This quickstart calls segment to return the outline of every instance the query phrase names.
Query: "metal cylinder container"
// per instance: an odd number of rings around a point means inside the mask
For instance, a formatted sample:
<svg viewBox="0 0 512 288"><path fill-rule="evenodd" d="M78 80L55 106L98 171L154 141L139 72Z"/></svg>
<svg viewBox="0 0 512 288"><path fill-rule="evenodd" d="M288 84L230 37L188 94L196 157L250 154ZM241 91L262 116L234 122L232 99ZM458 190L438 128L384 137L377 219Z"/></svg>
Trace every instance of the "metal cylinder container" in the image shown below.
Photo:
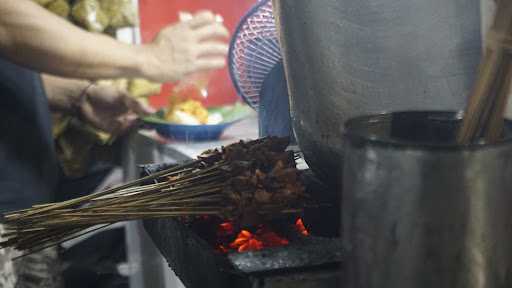
<svg viewBox="0 0 512 288"><path fill-rule="evenodd" d="M512 287L512 159L512 125L508 121L504 141L494 145L477 144L463 147L455 144L455 131L460 121L454 112L426 112L394 113L360 117L348 121L345 126L345 150L343 174L342 212L344 246L348 254L346 265L347 288L501 288Z"/></svg>
<svg viewBox="0 0 512 288"><path fill-rule="evenodd" d="M391 111L422 109L429 110L461 110L475 76L480 57L481 39L480 2L463 0L430 0L426 1L396 0L272 0L278 27L290 97L292 124L299 145L304 153L306 161L316 174L328 182L335 181L340 165L342 132L339 128L347 119L356 116Z"/></svg>

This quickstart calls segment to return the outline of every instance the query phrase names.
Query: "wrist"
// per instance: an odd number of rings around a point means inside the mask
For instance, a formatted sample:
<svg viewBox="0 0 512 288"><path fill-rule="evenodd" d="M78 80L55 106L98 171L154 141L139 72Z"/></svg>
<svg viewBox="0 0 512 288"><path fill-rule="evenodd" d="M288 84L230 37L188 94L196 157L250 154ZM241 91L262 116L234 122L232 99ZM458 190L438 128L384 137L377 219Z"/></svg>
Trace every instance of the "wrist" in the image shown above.
<svg viewBox="0 0 512 288"><path fill-rule="evenodd" d="M169 79L164 79L164 71L161 66L161 62L157 56L157 48L154 44L146 44L138 45L136 49L137 56L139 77L152 81L159 82L163 82Z"/></svg>
<svg viewBox="0 0 512 288"><path fill-rule="evenodd" d="M84 89L91 83L87 81L63 78L58 77L45 74L43 74L42 78L44 85L50 108L52 111L66 114L72 114L76 112L76 108L79 104L81 95Z"/></svg>

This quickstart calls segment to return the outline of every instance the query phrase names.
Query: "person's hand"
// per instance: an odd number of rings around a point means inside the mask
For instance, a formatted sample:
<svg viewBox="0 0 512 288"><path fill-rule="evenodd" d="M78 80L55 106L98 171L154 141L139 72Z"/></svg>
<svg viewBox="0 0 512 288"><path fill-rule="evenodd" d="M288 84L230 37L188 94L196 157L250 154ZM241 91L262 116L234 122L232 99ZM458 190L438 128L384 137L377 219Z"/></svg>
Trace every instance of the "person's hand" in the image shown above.
<svg viewBox="0 0 512 288"><path fill-rule="evenodd" d="M218 21L214 14L208 11L204 11L193 15L188 19L169 26L160 31L160 32L151 44L143 45L141 47L148 56L145 64L146 76L151 80L161 82L176 81L181 79L185 75L201 71L205 71L222 68L226 65L226 57L228 50L228 46L225 41L230 34L224 25Z"/></svg>
<svg viewBox="0 0 512 288"><path fill-rule="evenodd" d="M139 116L146 115L154 112L152 108L148 107L132 97L129 96L127 92L110 85L93 84L86 89L79 102L77 107L81 118L86 122L99 129L112 134L117 135L122 134L132 127Z"/></svg>

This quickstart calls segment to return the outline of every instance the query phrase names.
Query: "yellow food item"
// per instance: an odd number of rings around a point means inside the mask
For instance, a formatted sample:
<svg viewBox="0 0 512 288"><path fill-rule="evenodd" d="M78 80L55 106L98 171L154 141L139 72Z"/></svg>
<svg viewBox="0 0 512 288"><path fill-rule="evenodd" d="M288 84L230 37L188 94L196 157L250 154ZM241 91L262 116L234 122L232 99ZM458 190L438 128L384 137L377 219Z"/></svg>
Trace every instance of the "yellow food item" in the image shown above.
<svg viewBox="0 0 512 288"><path fill-rule="evenodd" d="M46 6L47 9L55 14L64 18L68 18L68 17L70 13L70 6L66 0L55 0L50 3L49 2Z"/></svg>
<svg viewBox="0 0 512 288"><path fill-rule="evenodd" d="M124 78L119 78L121 79L105 80L99 80L95 82L99 85L107 85L115 87L117 89L121 90L128 91L129 84L129 80Z"/></svg>
<svg viewBox="0 0 512 288"><path fill-rule="evenodd" d="M181 100L171 97L170 105L169 106L165 117L167 121L175 123L184 124L196 124L191 121L187 119L191 116L197 120L201 124L208 124L208 111L201 102L194 100ZM191 123L182 123L185 121Z"/></svg>
<svg viewBox="0 0 512 288"><path fill-rule="evenodd" d="M161 84L151 82L147 80L143 79L133 79L129 81L128 87L128 91L130 95L136 98L145 98L150 96L156 94L160 93L162 86Z"/></svg>
<svg viewBox="0 0 512 288"><path fill-rule="evenodd" d="M102 32L108 27L109 23L109 19L108 17L101 8L100 3L96 0L79 0L73 7L71 13L74 21L89 31L96 32Z"/></svg>
<svg viewBox="0 0 512 288"><path fill-rule="evenodd" d="M135 98L146 98L152 95L160 93L162 85L158 83L154 83L144 79L131 79L131 80L124 78L116 79L109 80L105 79L96 81L97 85L108 85L116 87L118 89L126 91L130 94L129 95Z"/></svg>

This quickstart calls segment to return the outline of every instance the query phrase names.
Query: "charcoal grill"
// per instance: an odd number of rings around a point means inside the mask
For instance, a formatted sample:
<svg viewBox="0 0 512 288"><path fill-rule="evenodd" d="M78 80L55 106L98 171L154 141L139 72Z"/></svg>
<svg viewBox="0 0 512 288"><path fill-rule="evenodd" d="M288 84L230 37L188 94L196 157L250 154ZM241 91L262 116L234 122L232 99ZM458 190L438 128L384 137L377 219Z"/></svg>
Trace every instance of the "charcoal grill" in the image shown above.
<svg viewBox="0 0 512 288"><path fill-rule="evenodd" d="M293 242L288 246L268 248L259 251L245 252L231 252L224 254L217 251L190 228L178 220L170 219L162 219L148 220L144 222L144 227L172 269L187 288L206 287L212 288L249 287L268 288L291 287L299 288L320 287L340 287L342 262L343 257L342 244L339 238L339 207L336 205L311 208L305 210L304 220L312 236ZM336 203L334 199L329 199L336 193L329 192L327 187L317 181L307 170L304 174L304 180L310 195L315 195L319 203ZM150 165L142 167L142 177L163 169L169 165Z"/></svg>

